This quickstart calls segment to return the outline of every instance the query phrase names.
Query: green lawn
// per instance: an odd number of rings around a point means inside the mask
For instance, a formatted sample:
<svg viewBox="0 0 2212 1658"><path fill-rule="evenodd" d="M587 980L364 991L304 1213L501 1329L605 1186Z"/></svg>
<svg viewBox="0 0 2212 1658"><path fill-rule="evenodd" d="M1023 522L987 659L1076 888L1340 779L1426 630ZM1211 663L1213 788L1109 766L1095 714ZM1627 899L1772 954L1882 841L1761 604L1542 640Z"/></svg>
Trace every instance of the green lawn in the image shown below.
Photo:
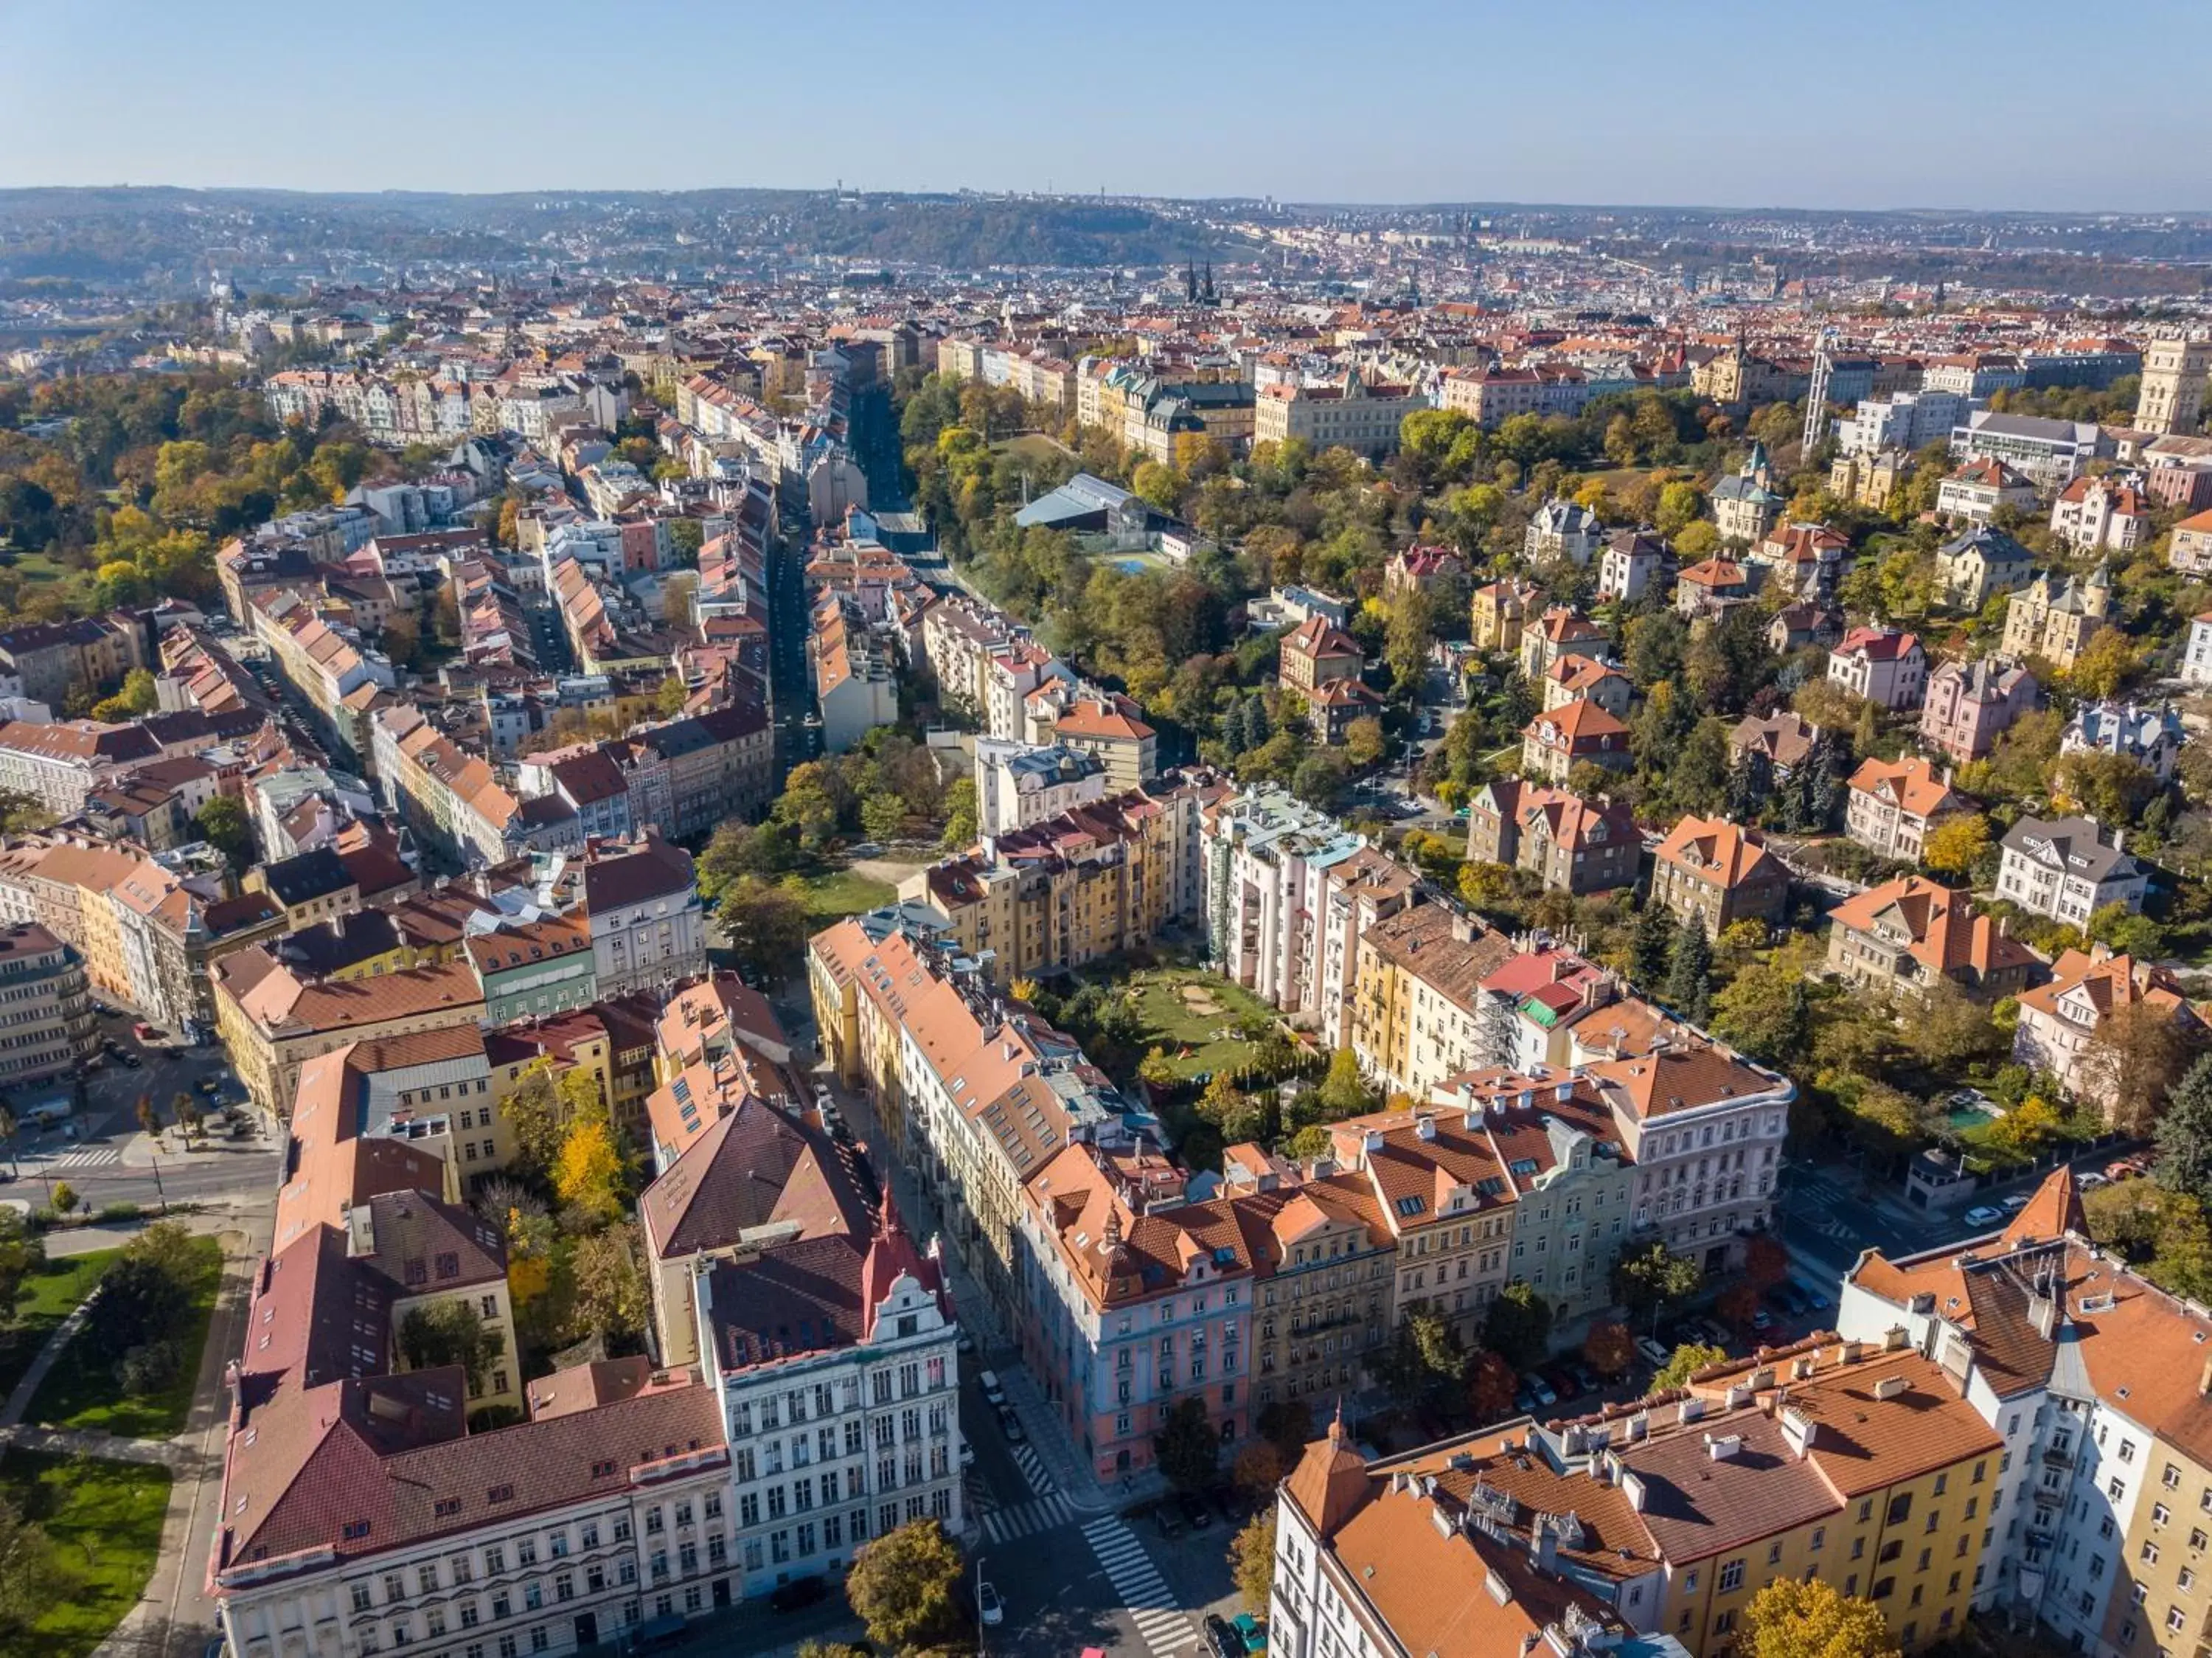
<svg viewBox="0 0 2212 1658"><path fill-rule="evenodd" d="M69 572L46 552L18 553L8 566L27 582L49 583L62 580Z"/></svg>
<svg viewBox="0 0 2212 1658"><path fill-rule="evenodd" d="M895 887L846 869L803 878L809 916L817 926L825 926L843 917L881 907L896 900Z"/></svg>
<svg viewBox="0 0 2212 1658"><path fill-rule="evenodd" d="M30 1403L27 1419L46 1426L102 1431L128 1437L167 1438L182 1430L194 1389L222 1273L221 1247L213 1237L191 1240L194 1265L191 1309L182 1326L179 1375L163 1392L133 1399L121 1395L109 1366L95 1362L72 1363L69 1354L48 1375Z"/></svg>
<svg viewBox="0 0 2212 1658"><path fill-rule="evenodd" d="M1001 440L992 446L994 453L1034 465L1048 465L1071 454L1055 440L1042 433L1031 432Z"/></svg>
<svg viewBox="0 0 2212 1658"><path fill-rule="evenodd" d="M137 1602L153 1572L172 1484L169 1470L158 1466L87 1460L10 1449L0 1461L0 1486L29 1518L42 1525L52 1541L58 1574L68 1587L29 1631L16 1637L0 1637L0 1658L84 1658L100 1645Z"/></svg>
<svg viewBox="0 0 2212 1658"><path fill-rule="evenodd" d="M1273 1021L1275 1012L1242 987L1218 976L1192 967L1139 969L1116 981L1137 992L1139 1012L1146 1025L1147 1045L1161 1045L1177 1075L1188 1077L1232 1068L1255 1053L1255 1045L1235 1037L1218 1039L1216 1031L1235 1026L1249 1016Z"/></svg>
<svg viewBox="0 0 2212 1658"><path fill-rule="evenodd" d="M52 1332L86 1295L120 1252L109 1250L46 1261L27 1277L18 1298L13 1321L0 1331L0 1400L11 1392Z"/></svg>

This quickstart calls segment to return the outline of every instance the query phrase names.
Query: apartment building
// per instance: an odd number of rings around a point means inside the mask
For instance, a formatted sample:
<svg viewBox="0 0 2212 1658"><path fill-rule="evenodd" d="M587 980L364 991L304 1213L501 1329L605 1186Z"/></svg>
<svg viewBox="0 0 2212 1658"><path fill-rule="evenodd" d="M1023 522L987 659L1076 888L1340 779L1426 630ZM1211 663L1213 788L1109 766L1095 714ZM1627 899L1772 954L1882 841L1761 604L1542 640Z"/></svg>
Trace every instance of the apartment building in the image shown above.
<svg viewBox="0 0 2212 1658"><path fill-rule="evenodd" d="M2114 902L2139 910L2148 881L2145 870L2124 850L2124 834L2115 831L2108 846L2099 825L2091 818L2077 817L2048 820L2024 815L2002 837L1996 894L2028 911L2082 928L2097 910Z"/></svg>
<svg viewBox="0 0 2212 1658"><path fill-rule="evenodd" d="M292 588L277 588L252 596L242 618L269 650L277 674L308 710L319 737L335 745L359 769L374 771L375 761L370 722L373 711L389 702L395 675L388 660L325 619L307 596Z"/></svg>
<svg viewBox="0 0 2212 1658"><path fill-rule="evenodd" d="M1451 905L1430 902L1408 905L1367 928L1358 938L1350 1044L1364 1072L1394 1092L1424 1100L1444 1078L1497 1061L1494 1015L1480 989L1484 979L1514 955L1512 942Z"/></svg>
<svg viewBox="0 0 2212 1658"><path fill-rule="evenodd" d="M814 608L807 649L825 753L844 753L875 727L896 725L899 719L896 680L890 652L862 619L855 605L835 594L825 594Z"/></svg>
<svg viewBox="0 0 2212 1658"><path fill-rule="evenodd" d="M1200 822L1201 788L1178 775L1152 789L1112 795L1006 832L988 836L973 850L919 870L899 885L900 899L939 919L959 947L976 958L993 983L1005 986L1017 978L1053 973L1152 942L1171 921L1198 917L1203 890Z"/></svg>
<svg viewBox="0 0 2212 1658"><path fill-rule="evenodd" d="M1915 875L1879 884L1853 896L1831 911L1826 968L1851 984L1888 997L1925 997L1939 980L1948 980L1978 1003L2020 994L2041 969L2040 959L2006 934L2002 922L1976 913L1967 895Z"/></svg>
<svg viewBox="0 0 2212 1658"><path fill-rule="evenodd" d="M2049 522L2053 536L2078 550L2132 553L2150 533L2150 507L2147 497L2132 484L2105 477L2080 477L2069 483L2054 501Z"/></svg>
<svg viewBox="0 0 2212 1658"><path fill-rule="evenodd" d="M1945 661L1930 673L1917 732L1921 744L1959 765L1983 759L1992 750L1996 738L2039 704L2041 688L2025 667L1984 657L1971 662Z"/></svg>
<svg viewBox="0 0 2212 1658"><path fill-rule="evenodd" d="M1281 640L1279 647L1279 685L1284 689L1311 700L1324 686L1338 680L1358 680L1364 666L1364 653L1351 636L1317 616L1309 618Z"/></svg>
<svg viewBox="0 0 2212 1658"><path fill-rule="evenodd" d="M1367 846L1364 838L1280 789L1267 786L1211 802L1201 811L1203 889L1209 963L1218 972L1296 1021L1330 1026L1346 1001L1356 976L1355 939L1338 931L1338 905L1328 890L1330 871L1343 868L1351 881L1346 892L1375 881L1373 861L1356 862ZM1401 900L1387 881L1370 901L1374 911L1386 913ZM1347 922L1366 906L1347 897L1342 913Z"/></svg>
<svg viewBox="0 0 2212 1658"><path fill-rule="evenodd" d="M976 739L974 765L979 832L988 837L1020 829L1103 798L1107 785L1104 766L1094 755L1059 743L1034 747L1018 741L981 737Z"/></svg>
<svg viewBox="0 0 2212 1658"><path fill-rule="evenodd" d="M1545 672L1540 687L1543 711L1552 711L1579 699L1587 699L1615 718L1626 718L1633 697L1633 685L1627 676L1611 664L1579 655L1565 655L1553 661Z"/></svg>
<svg viewBox="0 0 2212 1658"><path fill-rule="evenodd" d="M556 793L520 798L501 783L489 765L449 738L411 704L401 704L378 709L369 722L377 784L386 804L438 856L454 868L474 869L499 864L531 850L580 850L583 841L581 820Z"/></svg>
<svg viewBox="0 0 2212 1658"><path fill-rule="evenodd" d="M2199 1532L2212 1500L2199 1434L2205 1407L2205 1350L2212 1329L2200 1308L2160 1291L2090 1240L2070 1168L2058 1168L2001 1233L1899 1259L1869 1249L1845 1277L1835 1319L1840 1334L1867 1342L1901 1339L1951 1374L2004 1448L1980 1520L1988 1527L1987 1566L1971 1579L1972 1611L2043 1623L2061 1643L2100 1658L2138 1658L2194 1640L2202 1626Z"/></svg>
<svg viewBox="0 0 2212 1658"><path fill-rule="evenodd" d="M2187 683L2199 687L2212 684L2212 611L2193 617L2181 666L2181 675Z"/></svg>
<svg viewBox="0 0 2212 1658"><path fill-rule="evenodd" d="M1771 488L1771 471L1763 444L1755 440L1737 473L1720 479L1711 493L1710 504L1721 540L1748 546L1764 539L1776 527L1789 503Z"/></svg>
<svg viewBox="0 0 2212 1658"><path fill-rule="evenodd" d="M1252 1343L1254 1404L1261 1412L1279 1403L1316 1399L1367 1385L1373 1355L1387 1347L1394 1333L1394 1278L1397 1247L1371 1183L1358 1173L1310 1174L1297 1165L1244 1143L1224 1153L1224 1173L1237 1222L1248 1238L1255 1275Z"/></svg>
<svg viewBox="0 0 2212 1658"><path fill-rule="evenodd" d="M923 613L922 637L925 655L935 681L939 702L948 709L981 719L988 704L989 666L994 657L1026 639L1028 631L1001 612L964 594L952 593L934 599ZM990 735L1005 737L1020 734L994 729Z"/></svg>
<svg viewBox="0 0 2212 1658"><path fill-rule="evenodd" d="M2212 573L2212 510L2197 512L2177 523L2170 534L2168 563L2172 568L2184 574L2201 576Z"/></svg>
<svg viewBox="0 0 2212 1658"><path fill-rule="evenodd" d="M2049 981L2021 994L2013 1048L2014 1057L2032 1067L2052 1072L2069 1093L2097 1104L2113 1119L2131 1125L2143 1122L2159 1102L2123 1099L2118 1093L2124 1081L2094 1045L2095 1033L2106 1019L2138 1007L2169 1020L2193 1040L2204 1031L2179 983L2169 970L2094 942L2087 951L2068 949L2051 966Z"/></svg>
<svg viewBox="0 0 2212 1658"><path fill-rule="evenodd" d="M0 1087L65 1072L95 1050L98 1041L83 960L74 950L35 922L0 925Z"/></svg>
<svg viewBox="0 0 2212 1658"><path fill-rule="evenodd" d="M2013 536L1982 522L1941 545L1936 552L1936 581L1945 603L1959 609L1978 612L1991 597L2017 591L2033 577L2033 554Z"/></svg>
<svg viewBox="0 0 2212 1658"><path fill-rule="evenodd" d="M2187 735L2179 714L2170 704L2149 705L2130 701L2086 702L2078 704L2060 741L2061 756L2082 751L2127 757L2144 766L2160 784L2172 780Z"/></svg>
<svg viewBox="0 0 2212 1658"><path fill-rule="evenodd" d="M671 838L685 839L709 834L722 821L756 815L781 791L775 764L775 737L765 708L741 701L635 731L626 741L641 773L632 783L634 817L641 824L655 824ZM653 793L648 804L637 800L641 787Z"/></svg>
<svg viewBox="0 0 2212 1658"><path fill-rule="evenodd" d="M1716 937L1739 919L1779 920L1787 907L1790 875L1781 861L1767 850L1760 833L1718 817L1705 819L1690 815L1679 821L1656 851L1650 901L1662 904L1683 919L1700 919L1710 937Z"/></svg>
<svg viewBox="0 0 2212 1658"><path fill-rule="evenodd" d="M1519 655L1526 622L1541 599L1540 591L1531 583L1512 580L1502 580L1476 588L1470 600L1470 640L1475 649L1490 655Z"/></svg>
<svg viewBox="0 0 2212 1658"><path fill-rule="evenodd" d="M2033 512L2039 500L2037 487L2030 479L1992 455L1966 460L1940 483L1935 509L1942 519L1980 527L1989 527L1998 513L2008 509L2023 514Z"/></svg>
<svg viewBox="0 0 2212 1658"><path fill-rule="evenodd" d="M598 997L606 998L640 991L665 996L677 983L707 972L706 930L692 857L682 847L670 844L650 829L635 841L592 844L580 870L563 872L580 878L582 917L590 937Z"/></svg>
<svg viewBox="0 0 2212 1658"><path fill-rule="evenodd" d="M1606 540L1601 522L1595 513L1576 502L1556 497L1546 502L1531 518L1524 537L1523 555L1532 566L1562 559L1580 569L1589 565ZM1452 407L1452 387L1455 376L1447 376L1445 407Z"/></svg>
<svg viewBox="0 0 2212 1658"><path fill-rule="evenodd" d="M1571 607L1554 606L1546 609L1534 625L1523 630L1521 649L1521 665L1524 676L1533 681L1540 679L1555 661L1566 655L1578 655L1601 659L1607 655L1610 642L1603 628Z"/></svg>
<svg viewBox="0 0 2212 1658"><path fill-rule="evenodd" d="M1676 1253L1691 1257L1711 1276L1741 1265L1745 1239L1771 1226L1782 1144L1795 1084L1717 1045L1679 1040L1638 1057L1599 1062L1587 1068L1611 1106L1626 1151L1638 1168L1632 1236L1659 1239Z"/></svg>
<svg viewBox="0 0 2212 1658"><path fill-rule="evenodd" d="M1569 364L1549 364L1524 368L1468 368L1446 370L1442 381L1442 406L1462 413L1485 430L1494 430L1516 415L1578 414L1591 393L1584 371Z"/></svg>
<svg viewBox="0 0 2212 1658"><path fill-rule="evenodd" d="M1125 697L1052 681L1043 686L1026 701L1024 736L1031 744L1059 743L1096 757L1104 767L1109 791L1121 792L1149 787L1159 775L1157 731L1141 718L1139 706Z"/></svg>
<svg viewBox="0 0 2212 1658"><path fill-rule="evenodd" d="M2063 672L2070 669L2111 613L2112 593L2109 570L2101 564L2087 577L2057 581L2049 574L2039 575L2008 600L2001 650L2014 659L2036 657Z"/></svg>
<svg viewBox="0 0 2212 1658"><path fill-rule="evenodd" d="M1968 802L1951 789L1948 765L1939 777L1932 761L1915 755L1893 762L1871 758L1863 762L1850 780L1845 827L1848 838L1884 858L1916 862L1921 857L1928 836L1944 817L1970 809Z"/></svg>
<svg viewBox="0 0 2212 1658"><path fill-rule="evenodd" d="M94 792L163 757L160 744L139 724L105 725L89 721L34 723L15 719L0 727L0 789L33 800L59 818L78 815Z"/></svg>
<svg viewBox="0 0 2212 1658"><path fill-rule="evenodd" d="M707 1385L720 1399L732 1517L726 1556L740 1597L763 1595L799 1576L836 1576L867 1540L910 1521L933 1517L956 1536L964 1525L958 1415L957 1324L938 1260L915 1247L884 1197L872 1209L864 1196L838 1204L839 1221L797 1236L787 1221L758 1242L701 1259L693 1267L699 1349ZM726 1205L759 1176L722 1159L706 1171L718 1189L708 1201Z"/></svg>
<svg viewBox="0 0 2212 1658"><path fill-rule="evenodd" d="M55 708L62 707L73 690L94 691L118 685L131 668L147 666L137 630L121 620L94 617L31 624L0 631L0 679L16 682L9 694Z"/></svg>
<svg viewBox="0 0 2212 1658"><path fill-rule="evenodd" d="M1859 626L1849 630L1828 657L1826 679L1839 688L1893 712L1917 708L1924 698L1928 672L1926 655L1915 633L1872 626Z"/></svg>
<svg viewBox="0 0 2212 1658"><path fill-rule="evenodd" d="M1346 371L1339 384L1323 386L1278 383L1260 387L1255 397L1253 437L1254 444L1301 440L1318 449L1342 447L1372 460L1382 460L1397 450L1401 424L1407 413L1429 405L1426 397L1416 387L1373 381L1356 369Z"/></svg>
<svg viewBox="0 0 2212 1658"><path fill-rule="evenodd" d="M1522 731L1522 763L1524 775L1564 787L1577 765L1590 765L1610 770L1626 770L1634 766L1628 726L1587 696L1537 715Z"/></svg>
<svg viewBox="0 0 2212 1658"><path fill-rule="evenodd" d="M1744 1609L1759 1589L1778 1579L1820 1578L1844 1594L1877 1604L1898 1646L1913 1652L1951 1633L1966 1617L1985 1563L1981 1526L2003 1449L2002 1440L1943 1368L1916 1351L1868 1342L1808 1343L1701 1371L1682 1395L1607 1407L1594 1416L1547 1425L1514 1422L1370 1464L1349 1448L1339 1422L1285 1482L1278 1507L1276 1571L1270 1602L1271 1646L1294 1658L1344 1650L1486 1653L1685 1652L1715 1658L1735 1649Z"/></svg>
<svg viewBox="0 0 2212 1658"><path fill-rule="evenodd" d="M1617 533L1608 539L1600 558L1596 593L1599 599L1633 604L1664 574L1670 554L1665 543L1657 536L1644 530L1628 530Z"/></svg>
<svg viewBox="0 0 2212 1658"><path fill-rule="evenodd" d="M256 945L222 956L212 964L216 1032L256 1105L280 1115L289 1109L302 1063L354 1042L483 1022L483 994L473 968L464 963L407 970L362 980L307 981L280 962L267 946Z"/></svg>
<svg viewBox="0 0 2212 1658"><path fill-rule="evenodd" d="M1152 1203L1139 1177L1123 1173L1109 1154L1079 1143L1060 1150L1025 1181L1017 1295L1027 1313L1019 1330L1024 1361L1100 1479L1115 1478L1153 1465L1155 1436L1182 1400L1198 1400L1228 1448L1247 1433L1255 1406L1249 1362L1255 1278L1250 1242L1226 1198L1196 1204Z"/></svg>
<svg viewBox="0 0 2212 1658"><path fill-rule="evenodd" d="M1467 856L1471 860L1512 866L1537 875L1546 889L1577 895L1633 885L1640 875L1641 836L1628 809L1601 796L1596 802L1516 778L1504 778L1485 784L1468 802L1469 832Z"/></svg>

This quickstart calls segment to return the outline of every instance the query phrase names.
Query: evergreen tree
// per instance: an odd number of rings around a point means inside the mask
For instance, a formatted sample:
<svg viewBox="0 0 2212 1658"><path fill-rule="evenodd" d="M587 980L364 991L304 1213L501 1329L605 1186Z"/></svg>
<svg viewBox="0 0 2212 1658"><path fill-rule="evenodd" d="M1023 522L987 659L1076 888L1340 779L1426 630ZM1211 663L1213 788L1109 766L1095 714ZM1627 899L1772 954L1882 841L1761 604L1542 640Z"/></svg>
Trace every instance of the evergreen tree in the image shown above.
<svg viewBox="0 0 2212 1658"><path fill-rule="evenodd" d="M1729 773L1724 795L1724 809L1729 818L1746 825L1755 822L1772 791L1771 766L1765 755L1755 748L1747 749Z"/></svg>
<svg viewBox="0 0 2212 1658"><path fill-rule="evenodd" d="M1221 722L1220 739L1225 752L1232 758L1243 753L1253 746L1249 741L1243 703L1232 703Z"/></svg>
<svg viewBox="0 0 2212 1658"><path fill-rule="evenodd" d="M1695 1022L1701 1022L1710 1015L1711 952L1702 919L1693 915L1683 922L1670 954L1666 980L1666 1000L1670 1006Z"/></svg>
<svg viewBox="0 0 2212 1658"><path fill-rule="evenodd" d="M2154 1132L2157 1151L2155 1171L2159 1182L2171 1191L2184 1193L2202 1202L2212 1198L2212 1054L2199 1058L2169 1095L2166 1109L2156 1122Z"/></svg>
<svg viewBox="0 0 2212 1658"><path fill-rule="evenodd" d="M1661 983L1667 973L1677 934L1674 917L1656 897L1647 897L1644 907L1639 916L1631 939L1632 972L1637 985L1646 990Z"/></svg>
<svg viewBox="0 0 2212 1658"><path fill-rule="evenodd" d="M1274 734L1263 699L1255 693L1244 703L1244 716L1247 739L1251 747L1256 747L1265 743Z"/></svg>

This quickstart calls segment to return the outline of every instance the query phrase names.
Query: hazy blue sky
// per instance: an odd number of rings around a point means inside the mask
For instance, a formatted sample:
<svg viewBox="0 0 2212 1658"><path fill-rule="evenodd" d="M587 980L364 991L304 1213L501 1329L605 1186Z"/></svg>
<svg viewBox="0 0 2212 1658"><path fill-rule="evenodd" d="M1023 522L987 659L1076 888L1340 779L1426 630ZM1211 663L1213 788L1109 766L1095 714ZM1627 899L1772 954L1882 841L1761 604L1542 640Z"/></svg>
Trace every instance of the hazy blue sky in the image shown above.
<svg viewBox="0 0 2212 1658"><path fill-rule="evenodd" d="M1077 5L1043 0L397 0L342 7L320 0L0 0L0 183L240 185L366 190L760 186L1097 190L1179 195L1269 194L1299 200L1488 200L1866 206L2212 208L2212 56L2204 0L2149 0L2101 11L2055 0L1404 0L1378 4L1198 0Z"/></svg>

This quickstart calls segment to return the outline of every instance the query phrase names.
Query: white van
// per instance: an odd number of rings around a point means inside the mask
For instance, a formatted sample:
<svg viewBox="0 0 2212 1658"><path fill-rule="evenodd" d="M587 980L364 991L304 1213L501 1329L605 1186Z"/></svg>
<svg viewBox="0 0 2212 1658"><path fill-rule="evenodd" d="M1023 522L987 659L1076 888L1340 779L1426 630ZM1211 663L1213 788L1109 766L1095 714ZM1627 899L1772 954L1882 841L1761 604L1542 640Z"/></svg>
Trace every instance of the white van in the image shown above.
<svg viewBox="0 0 2212 1658"><path fill-rule="evenodd" d="M987 1401L994 1407L1003 1407L1006 1403L1005 1394L999 1380L994 1372L988 1369L979 1371L977 1379Z"/></svg>

